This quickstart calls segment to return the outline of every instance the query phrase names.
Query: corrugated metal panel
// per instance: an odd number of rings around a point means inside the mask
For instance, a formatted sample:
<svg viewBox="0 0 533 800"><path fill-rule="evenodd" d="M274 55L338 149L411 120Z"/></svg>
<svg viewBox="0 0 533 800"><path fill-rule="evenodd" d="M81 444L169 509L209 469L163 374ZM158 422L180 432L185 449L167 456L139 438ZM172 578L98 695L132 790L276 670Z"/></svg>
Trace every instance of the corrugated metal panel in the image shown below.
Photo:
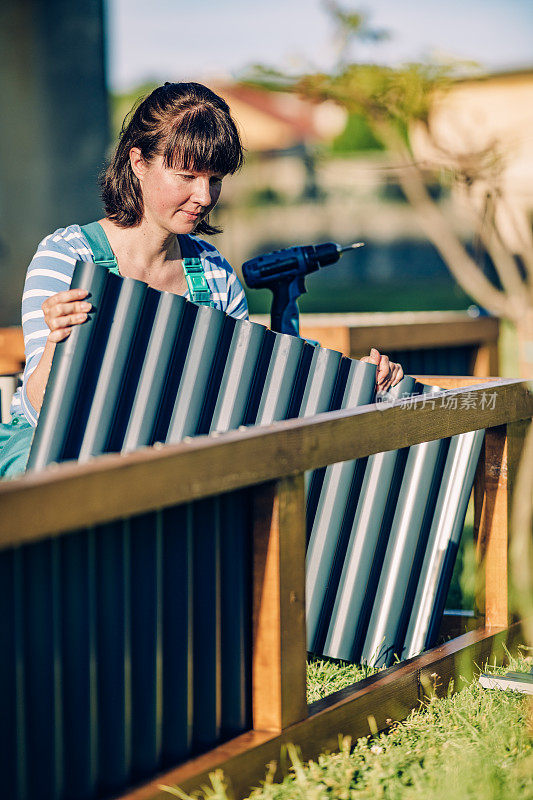
<svg viewBox="0 0 533 800"><path fill-rule="evenodd" d="M323 653L331 657L357 661L360 657L363 637L368 623L371 599L374 595L391 519L391 514L397 499L399 485L408 451L390 451L369 457L366 464L360 499L353 517L346 554L336 593L334 607L331 613ZM414 378L406 377L389 394L396 398L414 390Z"/></svg>
<svg viewBox="0 0 533 800"><path fill-rule="evenodd" d="M251 728L251 562L249 536L249 492L241 491L200 502L139 516L0 553L1 646L0 675L3 681L0 722L0 758L5 796L17 800L39 798L83 800L113 795L130 785Z"/></svg>
<svg viewBox="0 0 533 800"><path fill-rule="evenodd" d="M476 431L451 438L445 466L419 577L416 595L412 606L408 627L400 654L404 659L416 655L435 642L450 584L471 490L484 436L484 431Z"/></svg>
<svg viewBox="0 0 533 800"><path fill-rule="evenodd" d="M20 703L6 706L6 717L18 732L18 759L11 759L8 773L19 798L36 792L25 764L33 763L35 746L30 729L36 724L48 729L45 776L53 798L80 777L76 797L115 791L251 726L250 675L251 587L248 494L242 491L74 534L18 560L13 554L1 554L0 564L14 617L2 634L17 662L2 668ZM97 311L90 323L78 327L57 350L30 459L32 470L69 456L85 458L105 450L130 450L158 441L177 442L185 437L360 405L374 400L375 367L245 321L114 276L91 265L77 265L74 283L90 289ZM415 653L432 643L450 577L482 436L482 432L330 466L306 476L308 532L307 573L308 648L338 658L389 663L397 652ZM31 576L42 603L21 601L18 577L31 565L45 574ZM391 394L431 392L407 378ZM78 709L80 722L75 736L64 738ZM39 667L26 664L29 646Z"/></svg>

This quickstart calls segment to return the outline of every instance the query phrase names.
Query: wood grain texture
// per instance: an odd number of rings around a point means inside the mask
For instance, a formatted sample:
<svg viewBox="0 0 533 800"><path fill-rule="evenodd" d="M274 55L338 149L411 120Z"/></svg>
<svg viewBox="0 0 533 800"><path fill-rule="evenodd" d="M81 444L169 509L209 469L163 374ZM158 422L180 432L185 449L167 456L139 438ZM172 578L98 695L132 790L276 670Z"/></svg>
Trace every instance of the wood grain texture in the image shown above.
<svg viewBox="0 0 533 800"><path fill-rule="evenodd" d="M488 429L475 478L474 499L475 506L474 519L474 533L476 541L476 557L479 566L476 591L476 608L479 615L483 617L486 627L500 627L507 624L509 617L508 588L508 561L509 541L508 536L513 486L528 422L525 420Z"/></svg>
<svg viewBox="0 0 533 800"><path fill-rule="evenodd" d="M350 329L346 326L325 325L315 326L306 324L304 320L300 327L300 335L304 338L319 342L322 347L341 352L347 356L351 356L350 337Z"/></svg>
<svg viewBox="0 0 533 800"><path fill-rule="evenodd" d="M24 343L22 331L21 327L9 327L5 328L0 328L0 374L13 374L19 372L24 369L25 360Z"/></svg>
<svg viewBox="0 0 533 800"><path fill-rule="evenodd" d="M339 734L355 739L370 733L369 718L372 717L379 731L389 726L391 720L403 720L419 703L426 693L426 688L436 686L437 694L445 694L452 679L457 688L459 675L471 673L474 664L482 665L493 653L501 655L504 643L512 649L519 636L519 626L499 631L476 630L401 664L392 667L365 680L361 681L311 705L307 719L292 726L279 735L255 731L241 736L159 777L145 786L122 796L122 800L167 800L168 795L161 790L161 785L178 785L187 792L209 784L209 773L220 768L230 782L236 799L246 797L252 786L257 786L264 777L269 763L283 761L282 747L290 741L300 748L304 760L317 757L320 752L338 750ZM279 769L275 778L280 779L283 770Z"/></svg>
<svg viewBox="0 0 533 800"><path fill-rule="evenodd" d="M321 466L470 431L530 418L533 414L533 398L524 382L500 379L488 383L410 399L407 406L401 401L338 411L275 423L269 426L229 432L216 438L200 437L177 445L149 448L127 455L104 455L85 465L67 463L49 467L41 473L26 476L0 484L0 547L37 539L249 486L292 475ZM489 405L482 400L490 395L494 402Z"/></svg>
<svg viewBox="0 0 533 800"><path fill-rule="evenodd" d="M324 347L332 347L332 342L337 341L340 345L349 340L349 355L354 358L364 354L372 347L387 349L412 349L497 343L499 334L499 320L491 317L470 318L466 312L456 311L428 311L422 312L409 312L333 314L300 314L300 330L303 337L317 339ZM251 319L268 327L271 319L268 315L256 315Z"/></svg>
<svg viewBox="0 0 533 800"><path fill-rule="evenodd" d="M437 385L443 389L447 390L456 388L472 386L479 384L481 378L473 376L462 376L414 375L415 379L419 382L426 385ZM497 382L501 379L496 376L483 376L483 382Z"/></svg>
<svg viewBox="0 0 533 800"><path fill-rule="evenodd" d="M370 347L377 347L384 350L409 350L457 346L497 341L498 335L498 320L486 317L474 319L459 319L452 323L446 322L431 322L412 325L401 324L390 324L380 329L375 329L360 327L350 329L350 354L352 358L367 352Z"/></svg>
<svg viewBox="0 0 533 800"><path fill-rule="evenodd" d="M479 345L475 353L471 371L473 376L480 378L499 375L500 371L498 341L484 343Z"/></svg>
<svg viewBox="0 0 533 800"><path fill-rule="evenodd" d="M307 716L306 683L305 571L305 504L303 474L261 486L256 490L254 499L253 562L254 579L253 596L252 696L254 729L278 732Z"/></svg>

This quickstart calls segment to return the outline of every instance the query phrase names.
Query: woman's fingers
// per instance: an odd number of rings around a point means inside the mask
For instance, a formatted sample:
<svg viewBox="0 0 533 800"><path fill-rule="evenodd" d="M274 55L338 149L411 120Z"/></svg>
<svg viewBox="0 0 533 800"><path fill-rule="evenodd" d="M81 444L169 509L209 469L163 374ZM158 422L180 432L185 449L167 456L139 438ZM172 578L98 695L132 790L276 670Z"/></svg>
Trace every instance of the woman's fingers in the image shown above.
<svg viewBox="0 0 533 800"><path fill-rule="evenodd" d="M395 386L397 384L402 380L404 376L403 369L399 363L393 363L394 369L393 375L392 377L391 386Z"/></svg>
<svg viewBox="0 0 533 800"><path fill-rule="evenodd" d="M62 328L70 327L70 326L83 323L87 318L87 313L84 312L80 313L69 314L51 318L49 325L51 332Z"/></svg>
<svg viewBox="0 0 533 800"><path fill-rule="evenodd" d="M92 305L84 299L88 294L88 290L78 289L58 293L45 300L42 305L45 322L50 330L49 339L54 342L60 341L69 336L72 326L85 322Z"/></svg>
<svg viewBox="0 0 533 800"><path fill-rule="evenodd" d="M390 388L398 383L403 377L403 370L400 364L389 360L388 356L384 354L380 354L376 348L371 348L370 355L359 359L367 363L372 363L377 366L376 377L376 386L379 391L386 391Z"/></svg>
<svg viewBox="0 0 533 800"><path fill-rule="evenodd" d="M379 388L384 387L389 381L390 367L390 363L389 359L387 355L381 355L378 366L376 377L376 382Z"/></svg>
<svg viewBox="0 0 533 800"><path fill-rule="evenodd" d="M58 304L64 303L68 303L76 301L80 301L87 297L89 291L82 289L72 289L61 292L55 294L45 300L42 305L42 309L46 314L46 311Z"/></svg>
<svg viewBox="0 0 533 800"><path fill-rule="evenodd" d="M378 350L374 348L371 348L370 355L362 358L360 360L367 363L372 363L378 366L381 356Z"/></svg>
<svg viewBox="0 0 533 800"><path fill-rule="evenodd" d="M48 337L48 341L52 342L57 343L67 338L70 334L72 329L70 328L61 328L50 332Z"/></svg>

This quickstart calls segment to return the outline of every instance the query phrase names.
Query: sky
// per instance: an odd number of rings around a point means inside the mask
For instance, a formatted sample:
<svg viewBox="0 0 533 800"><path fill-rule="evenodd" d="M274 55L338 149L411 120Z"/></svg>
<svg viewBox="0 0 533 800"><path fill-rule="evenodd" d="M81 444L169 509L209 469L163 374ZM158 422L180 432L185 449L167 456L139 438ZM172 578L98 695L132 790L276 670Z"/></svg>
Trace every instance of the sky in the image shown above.
<svg viewBox="0 0 533 800"><path fill-rule="evenodd" d="M211 76L236 76L249 65L261 63L290 71L326 68L334 63L336 51L333 27L322 0L140 0L106 0L108 76L109 86L115 90L126 90L148 80L206 79ZM370 24L389 30L390 40L376 45L358 45L357 59L393 64L433 57L474 60L490 71L533 67L533 2L526 0L368 0L344 0L343 7L368 12Z"/></svg>

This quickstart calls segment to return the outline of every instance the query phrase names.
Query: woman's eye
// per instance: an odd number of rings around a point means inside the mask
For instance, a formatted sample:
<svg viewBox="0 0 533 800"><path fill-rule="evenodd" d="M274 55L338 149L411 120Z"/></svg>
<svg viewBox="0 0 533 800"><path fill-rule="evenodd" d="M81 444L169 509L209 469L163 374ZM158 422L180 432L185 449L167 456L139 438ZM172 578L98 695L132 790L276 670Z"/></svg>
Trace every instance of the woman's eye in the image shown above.
<svg viewBox="0 0 533 800"><path fill-rule="evenodd" d="M189 181L194 180L194 176L190 174L188 174L178 173L178 176L184 180Z"/></svg>

